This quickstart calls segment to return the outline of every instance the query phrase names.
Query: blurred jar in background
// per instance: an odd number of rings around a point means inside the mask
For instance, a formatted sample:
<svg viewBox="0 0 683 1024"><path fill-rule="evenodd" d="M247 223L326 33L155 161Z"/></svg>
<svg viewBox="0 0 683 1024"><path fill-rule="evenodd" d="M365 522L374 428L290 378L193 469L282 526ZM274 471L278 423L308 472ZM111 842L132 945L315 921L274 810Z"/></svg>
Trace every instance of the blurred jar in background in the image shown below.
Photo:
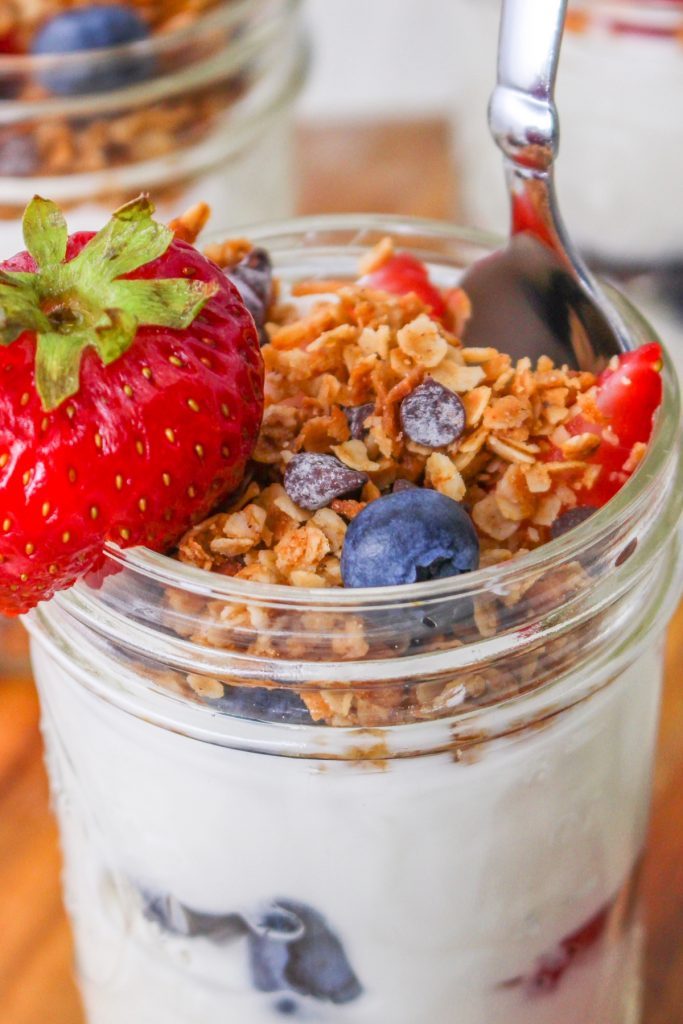
<svg viewBox="0 0 683 1024"><path fill-rule="evenodd" d="M673 348L672 331L683 363L683 124L679 106L683 91L683 0L570 0L557 84L557 100L561 125L560 155L556 173L562 212L571 234L597 269L626 281L649 305L653 321ZM495 77L499 0L459 0L461 18L458 36L462 83L454 129L454 140L462 184L462 202L466 218L477 225L501 231L507 227L508 215L500 155L487 133L486 112Z"/></svg>
<svg viewBox="0 0 683 1024"><path fill-rule="evenodd" d="M202 199L210 203L222 224L283 216L291 211L290 143L292 106L305 77L306 48L298 0L137 0L121 6L142 26L143 38L106 48L56 53L53 19L82 12L86 5L47 0L17 0L14 8L0 3L0 251L7 254L21 247L20 216L27 201L36 193L49 196L68 210L71 229L97 228L114 207L142 191L150 191L163 219ZM64 26L57 23L57 46L64 48Z"/></svg>

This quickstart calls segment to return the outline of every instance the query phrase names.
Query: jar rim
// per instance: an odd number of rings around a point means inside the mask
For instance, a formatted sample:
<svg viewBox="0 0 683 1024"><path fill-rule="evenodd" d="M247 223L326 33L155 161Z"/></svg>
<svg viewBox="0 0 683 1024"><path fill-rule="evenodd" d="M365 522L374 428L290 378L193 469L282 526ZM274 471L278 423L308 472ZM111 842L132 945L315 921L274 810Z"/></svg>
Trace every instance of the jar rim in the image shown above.
<svg viewBox="0 0 683 1024"><path fill-rule="evenodd" d="M505 587L579 557L590 542L594 546L631 523L635 509L666 467L672 453L680 443L681 406L677 375L669 354L664 347L663 398L646 454L634 473L612 499L577 527L516 559L458 576L409 584L368 588L311 588L259 583L221 576L142 547L123 549L112 543L106 545L106 555L113 562L163 586L176 587L214 599L246 601L264 607L303 610L324 607L327 612L352 607L388 607L406 605L433 598L456 599L485 593L493 588ZM359 236L364 232L393 235L405 241L417 236L446 239L489 249L501 245L501 239L491 234L437 220L388 215L335 214L297 218L268 225L242 225L238 232L257 242L275 237L305 236L322 231L350 231ZM611 300L619 303L653 340L659 340L656 332L617 290L603 284ZM676 519L683 505L683 494L678 493ZM210 232L213 237L226 237L227 232Z"/></svg>

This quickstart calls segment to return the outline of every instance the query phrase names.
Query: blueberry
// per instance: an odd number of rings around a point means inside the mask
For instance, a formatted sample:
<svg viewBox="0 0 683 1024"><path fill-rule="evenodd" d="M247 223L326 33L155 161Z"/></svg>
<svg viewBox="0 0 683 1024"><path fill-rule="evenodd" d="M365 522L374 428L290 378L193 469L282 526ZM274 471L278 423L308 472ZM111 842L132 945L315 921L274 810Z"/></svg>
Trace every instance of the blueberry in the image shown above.
<svg viewBox="0 0 683 1024"><path fill-rule="evenodd" d="M275 906L286 912L301 923L303 934L289 942L284 934L274 938L252 932L249 937L249 953L253 985L262 992L289 990L318 1000L341 1004L349 1002L361 995L362 988L349 963L341 943L332 931L323 916L305 904L281 899ZM293 1008L286 1013L294 1013L297 1007L293 1000L286 1000Z"/></svg>
<svg viewBox="0 0 683 1024"><path fill-rule="evenodd" d="M142 889L140 893L145 917L173 935L189 938L202 937L220 944L246 935L252 983L261 992L293 992L319 1000L342 1004L357 998L362 992L361 986L348 961L342 945L322 915L303 903L286 900L280 900L254 913L213 915L193 910L171 895L154 893ZM274 1007L281 1015L293 1015L299 1011L295 999L284 997Z"/></svg>
<svg viewBox="0 0 683 1024"><path fill-rule="evenodd" d="M248 915L247 924L255 935L275 941L289 943L302 937L305 931L303 923L297 915L284 909L281 905L275 904L255 914Z"/></svg>
<svg viewBox="0 0 683 1024"><path fill-rule="evenodd" d="M266 250L256 247L249 252L240 262L226 271L226 275L239 291L245 305L254 319L262 346L268 341L265 325L272 296L272 263Z"/></svg>
<svg viewBox="0 0 683 1024"><path fill-rule="evenodd" d="M551 535L554 540L584 522L598 510L595 506L586 505L572 508L567 510L555 519L551 527Z"/></svg>
<svg viewBox="0 0 683 1024"><path fill-rule="evenodd" d="M105 4L74 8L58 14L46 21L33 39L31 51L35 56L70 54L93 50L118 47L146 39L150 33L146 24L131 6L120 4ZM148 77L152 70L151 58L136 54L109 54L93 61L74 59L65 66L45 69L40 76L41 83L52 92L59 95L74 95L103 92L127 86Z"/></svg>
<svg viewBox="0 0 683 1024"><path fill-rule="evenodd" d="M349 524L342 553L341 572L345 587L370 587L403 584L455 575L477 569L479 560L479 541L471 519L460 504L436 491L422 488L402 490L377 499L366 506Z"/></svg>
<svg viewBox="0 0 683 1024"><path fill-rule="evenodd" d="M248 928L242 917L236 914L214 915L193 910L183 904L172 894L158 894L142 890L143 914L147 919L156 923L165 931L174 935L189 937L205 937L217 942L225 941L245 934Z"/></svg>
<svg viewBox="0 0 683 1024"><path fill-rule="evenodd" d="M402 402L400 408L400 417L402 428L407 437L414 442L429 448L437 448L447 446L459 438L465 430L466 416L464 405L458 395L432 378L427 378L410 393Z"/></svg>
<svg viewBox="0 0 683 1024"><path fill-rule="evenodd" d="M344 412L349 425L351 437L354 439L361 440L365 437L367 430L364 425L366 419L374 413L375 403L366 403L361 405L344 407Z"/></svg>
<svg viewBox="0 0 683 1024"><path fill-rule="evenodd" d="M211 707L218 708L223 712L237 717L269 722L278 722L301 725L311 723L311 717L307 707L299 695L292 690L250 686L233 686L225 685L224 695L216 700L207 701Z"/></svg>
<svg viewBox="0 0 683 1024"><path fill-rule="evenodd" d="M368 479L367 474L350 469L335 457L330 455L304 452L296 455L289 462L285 471L283 483L288 496L301 508L312 511L325 507L336 498L358 491Z"/></svg>
<svg viewBox="0 0 683 1024"><path fill-rule="evenodd" d="M275 992L285 990L290 987L285 978L285 971L289 956L289 948L286 944L255 935L250 933L248 938L249 948L249 959L252 981L255 988L263 992Z"/></svg>
<svg viewBox="0 0 683 1024"><path fill-rule="evenodd" d="M363 990L350 965L340 941L332 931L322 915L303 903L280 900L279 905L296 915L304 924L305 932L302 938L287 946L289 956L284 972L287 981L292 989L302 995L309 995L316 999L342 1005L357 998Z"/></svg>

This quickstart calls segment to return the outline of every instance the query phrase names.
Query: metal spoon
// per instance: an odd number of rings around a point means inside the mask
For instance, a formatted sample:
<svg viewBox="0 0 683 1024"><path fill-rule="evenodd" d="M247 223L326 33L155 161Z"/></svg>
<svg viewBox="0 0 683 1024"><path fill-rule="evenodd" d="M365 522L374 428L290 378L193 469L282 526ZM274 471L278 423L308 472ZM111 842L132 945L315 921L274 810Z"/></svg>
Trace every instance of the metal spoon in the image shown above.
<svg viewBox="0 0 683 1024"><path fill-rule="evenodd" d="M495 346L518 357L547 355L556 362L594 371L600 371L613 355L631 346L616 311L610 306L570 242L558 213L553 180L553 163L558 150L559 124L553 95L567 0L503 0L499 40L497 82L489 106L489 128L504 157L504 166L511 203L510 240L506 248L472 265L461 282L471 298L473 311L463 339L468 346ZM590 157L587 153L585 173L591 174Z"/></svg>

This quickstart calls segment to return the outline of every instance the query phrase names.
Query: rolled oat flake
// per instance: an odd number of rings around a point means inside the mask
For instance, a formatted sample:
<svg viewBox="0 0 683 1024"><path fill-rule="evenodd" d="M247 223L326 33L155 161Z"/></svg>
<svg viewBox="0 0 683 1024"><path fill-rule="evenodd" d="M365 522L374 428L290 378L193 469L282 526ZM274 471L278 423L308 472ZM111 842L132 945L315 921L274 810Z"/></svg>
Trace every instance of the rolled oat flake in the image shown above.
<svg viewBox="0 0 683 1024"><path fill-rule="evenodd" d="M401 425L406 435L411 441L429 448L439 448L451 444L463 434L466 424L466 413L459 396L434 379L428 377L410 393L401 403L400 412Z"/></svg>
<svg viewBox="0 0 683 1024"><path fill-rule="evenodd" d="M336 498L358 491L368 479L367 474L348 468L334 456L314 453L301 453L294 456L288 464L284 476L284 487L291 500L301 508L312 511L325 507Z"/></svg>

